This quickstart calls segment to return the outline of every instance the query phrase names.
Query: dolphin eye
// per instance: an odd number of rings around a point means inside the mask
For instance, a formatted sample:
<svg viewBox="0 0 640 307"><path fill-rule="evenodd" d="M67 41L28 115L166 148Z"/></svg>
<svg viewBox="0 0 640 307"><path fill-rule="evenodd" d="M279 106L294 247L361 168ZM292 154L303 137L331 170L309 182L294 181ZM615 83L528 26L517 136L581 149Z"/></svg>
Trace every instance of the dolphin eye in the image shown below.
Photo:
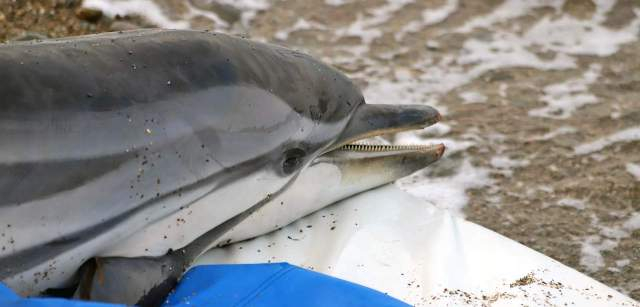
<svg viewBox="0 0 640 307"><path fill-rule="evenodd" d="M285 174L290 174L299 168L303 163L303 159L305 155L305 151L299 148L293 148L288 150L284 154L284 158L282 164L282 169Z"/></svg>

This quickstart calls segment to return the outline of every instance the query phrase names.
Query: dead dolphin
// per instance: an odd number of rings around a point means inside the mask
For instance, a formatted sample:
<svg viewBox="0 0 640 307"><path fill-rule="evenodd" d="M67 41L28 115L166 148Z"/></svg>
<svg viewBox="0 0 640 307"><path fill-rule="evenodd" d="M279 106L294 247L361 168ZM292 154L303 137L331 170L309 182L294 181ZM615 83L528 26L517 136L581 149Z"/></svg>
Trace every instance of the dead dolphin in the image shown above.
<svg viewBox="0 0 640 307"><path fill-rule="evenodd" d="M283 48L220 34L193 31L143 30L0 46L0 183L0 280L22 295L37 295L46 289L65 286L77 279L77 270L86 260L101 256L147 257L184 254L177 258L186 263L224 233L292 186L302 170L319 157L328 156L346 144L374 135L425 127L439 120L438 112L427 106L366 105L359 90L346 76L306 55ZM172 225L153 235L166 243L150 249L134 251L122 247L136 233L182 214ZM427 152L442 151L435 147Z"/></svg>
<svg viewBox="0 0 640 307"><path fill-rule="evenodd" d="M348 144L319 156L304 169L286 190L265 203L248 210L206 233L185 247L158 257L140 257L136 258L116 257L97 258L84 267L82 280L76 293L77 298L120 303L135 304L141 306L159 306L169 292L177 283L183 272L204 252L215 246L220 246L258 236L280 228L300 218L337 201L406 176L438 160L444 152L444 145L420 146L399 146ZM187 213L180 212L175 216L162 220L136 233L112 249L110 253L138 253L164 244L154 235L171 226L174 221L186 218ZM200 207L197 214L205 217L214 213L210 208Z"/></svg>

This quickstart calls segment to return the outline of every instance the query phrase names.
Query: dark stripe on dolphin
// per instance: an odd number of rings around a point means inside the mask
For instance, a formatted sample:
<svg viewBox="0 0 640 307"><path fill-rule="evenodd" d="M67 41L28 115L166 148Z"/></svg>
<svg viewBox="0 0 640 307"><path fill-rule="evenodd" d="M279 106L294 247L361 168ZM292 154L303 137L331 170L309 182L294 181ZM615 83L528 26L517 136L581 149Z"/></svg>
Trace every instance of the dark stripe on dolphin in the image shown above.
<svg viewBox="0 0 640 307"><path fill-rule="evenodd" d="M101 158L80 160L53 162L42 162L37 164L29 163L19 163L8 165L0 165L0 186L11 186L0 198L0 206L18 206L22 203L44 198L52 194L63 192L82 185L91 180L107 173L116 168L124 162L133 158L134 153L127 153L115 156L108 159ZM64 181L59 177L51 174L65 174ZM35 182L39 183L36 185L32 184Z"/></svg>

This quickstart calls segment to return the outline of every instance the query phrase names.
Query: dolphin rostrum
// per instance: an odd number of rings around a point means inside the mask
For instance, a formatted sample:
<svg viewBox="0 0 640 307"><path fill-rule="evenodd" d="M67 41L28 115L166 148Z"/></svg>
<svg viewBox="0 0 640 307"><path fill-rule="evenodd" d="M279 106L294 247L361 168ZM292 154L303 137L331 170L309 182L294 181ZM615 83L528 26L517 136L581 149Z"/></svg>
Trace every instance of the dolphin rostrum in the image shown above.
<svg viewBox="0 0 640 307"><path fill-rule="evenodd" d="M169 268L170 274L162 273L125 299L108 297L103 300L128 303L147 302L179 276L182 268L207 249L239 228L253 236L269 231L270 227L246 227L253 214L269 209L277 198L300 194L300 188L314 182L306 175L320 174L321 166L335 166L342 179L337 192L317 203L322 205L386 182L419 169L440 158L444 149L441 145L405 147L353 144L360 139L383 134L426 127L441 119L436 109L421 105L366 105L360 91L346 76L302 53L227 35L196 31L140 30L0 46L0 206L0 280L22 295L37 295L50 288L68 287L78 281L78 270L83 263L95 263L82 274L77 296L99 299L91 271L101 270L100 263L113 263L104 267L107 277L138 265L131 273ZM286 216L284 223L309 213L300 211L300 216ZM358 173L368 176L359 180Z"/></svg>

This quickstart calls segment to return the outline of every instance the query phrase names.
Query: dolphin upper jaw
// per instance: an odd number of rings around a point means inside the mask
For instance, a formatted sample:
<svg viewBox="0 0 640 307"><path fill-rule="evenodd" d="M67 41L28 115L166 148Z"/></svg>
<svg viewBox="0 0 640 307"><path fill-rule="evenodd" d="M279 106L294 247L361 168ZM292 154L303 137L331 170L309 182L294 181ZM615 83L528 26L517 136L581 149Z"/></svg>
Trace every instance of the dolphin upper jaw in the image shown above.
<svg viewBox="0 0 640 307"><path fill-rule="evenodd" d="M438 111L434 108L426 105L400 105L378 104L361 104L356 109L350 120L338 139L333 144L325 153L336 149L344 145L368 138L381 135L411 130L421 129L432 125L440 121L442 117Z"/></svg>

